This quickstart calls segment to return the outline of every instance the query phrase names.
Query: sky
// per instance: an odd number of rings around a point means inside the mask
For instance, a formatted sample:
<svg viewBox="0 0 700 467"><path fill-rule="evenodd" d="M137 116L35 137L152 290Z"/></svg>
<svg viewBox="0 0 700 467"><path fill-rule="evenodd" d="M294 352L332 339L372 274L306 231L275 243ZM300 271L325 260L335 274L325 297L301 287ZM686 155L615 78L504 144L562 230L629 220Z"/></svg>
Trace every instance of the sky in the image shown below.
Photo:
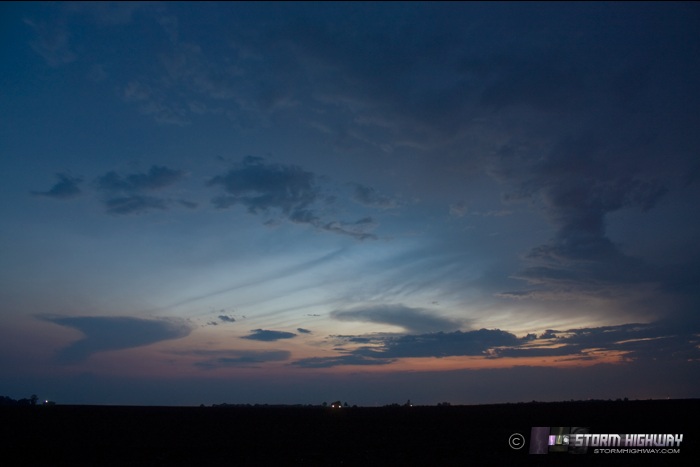
<svg viewBox="0 0 700 467"><path fill-rule="evenodd" d="M74 404L194 405L220 403L318 404L338 400L369 406L399 402L468 404L626 397L631 399L700 397L700 44L700 8L697 3L162 3L4 2L0 7L0 155L0 394L16 398L30 396Z"/></svg>

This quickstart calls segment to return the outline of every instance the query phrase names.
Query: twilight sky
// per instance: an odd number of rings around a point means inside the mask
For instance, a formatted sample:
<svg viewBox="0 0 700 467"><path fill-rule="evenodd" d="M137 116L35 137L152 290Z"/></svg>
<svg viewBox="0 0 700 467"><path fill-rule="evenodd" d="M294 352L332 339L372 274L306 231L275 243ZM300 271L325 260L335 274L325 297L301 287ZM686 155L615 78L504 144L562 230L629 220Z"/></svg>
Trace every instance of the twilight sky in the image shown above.
<svg viewBox="0 0 700 467"><path fill-rule="evenodd" d="M0 153L3 159L0 174L0 394L18 398L34 394L63 403L198 405L202 403L318 403L339 399L363 406L411 400L417 404L618 398L700 397L700 8L697 3L576 4L388 3L339 4L155 3L65 3L0 4Z"/></svg>

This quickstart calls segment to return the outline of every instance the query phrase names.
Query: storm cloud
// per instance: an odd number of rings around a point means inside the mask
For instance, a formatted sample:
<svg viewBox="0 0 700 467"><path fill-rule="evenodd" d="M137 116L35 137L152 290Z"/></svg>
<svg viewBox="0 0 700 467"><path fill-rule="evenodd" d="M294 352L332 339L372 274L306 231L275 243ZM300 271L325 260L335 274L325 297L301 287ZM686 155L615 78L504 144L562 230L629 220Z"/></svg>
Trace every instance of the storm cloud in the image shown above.
<svg viewBox="0 0 700 467"><path fill-rule="evenodd" d="M92 373L113 394L97 401L89 384L75 384L71 402L112 403L123 396L102 377L141 379L144 369L158 367L150 380L157 394L181 404L208 402L214 382L225 372L231 393L294 403L329 391L324 381L350 382L372 402L409 390L437 403L450 388L463 402L512 401L548 395L569 400L571 383L596 378L576 394L620 393L642 381L655 389L635 392L648 397L697 396L698 336L700 332L700 222L696 213L700 190L699 5L689 2L566 4L439 2L260 5L256 3L86 5L18 2L3 11L9 39L3 44L13 61L4 76L3 112L9 126L2 143L5 164L0 293L8 309L0 331L0 374L17 388L33 386L42 379ZM95 353L153 342L172 358L151 350L109 353L110 368ZM49 356L59 345L59 360L79 363L51 370ZM182 390L161 381L193 377ZM115 308L134 318L97 318ZM35 320L36 309L68 314ZM188 339L157 344L193 329ZM135 355L154 358L131 367ZM136 318L168 315L183 321ZM60 339L82 333L72 345ZM300 380L297 393L284 383ZM74 317L77 308L90 317Z"/></svg>
<svg viewBox="0 0 700 467"><path fill-rule="evenodd" d="M521 337L500 329L483 329L471 331L440 332L424 334L353 336L335 336L345 342L352 344L365 344L353 349L337 348L341 356L304 359L294 363L299 366L318 367L329 367L343 365L374 365L387 364L402 358L439 358L461 356L482 357L486 359L544 357L559 357L558 361L593 360L607 354L616 354L626 362L681 359L692 361L700 359L700 334L664 322L646 323L561 330L548 330L539 336L532 334Z"/></svg>
<svg viewBox="0 0 700 467"><path fill-rule="evenodd" d="M191 328L183 322L177 320L153 319L146 319L130 317L82 316L76 317L45 315L38 318L62 326L76 329L84 334L83 338L60 350L57 356L59 362L66 363L77 363L85 360L95 353L114 350L119 350L144 346L166 340L183 338L190 334Z"/></svg>

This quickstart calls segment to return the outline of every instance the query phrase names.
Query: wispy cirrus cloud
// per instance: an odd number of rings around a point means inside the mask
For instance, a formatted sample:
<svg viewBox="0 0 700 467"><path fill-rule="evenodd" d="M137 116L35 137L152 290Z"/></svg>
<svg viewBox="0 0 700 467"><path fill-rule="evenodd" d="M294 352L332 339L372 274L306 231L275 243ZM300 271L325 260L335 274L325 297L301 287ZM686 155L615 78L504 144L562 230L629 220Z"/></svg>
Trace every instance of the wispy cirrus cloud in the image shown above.
<svg viewBox="0 0 700 467"><path fill-rule="evenodd" d="M70 44L70 32L66 25L60 22L44 22L25 18L24 23L30 27L36 34L36 38L30 42L32 49L45 60L48 65L52 67L58 67L73 62L77 59L77 55Z"/></svg>
<svg viewBox="0 0 700 467"><path fill-rule="evenodd" d="M370 322L394 325L402 327L409 332L424 332L452 331L461 327L463 323L457 320L450 318L441 317L428 310L419 308L413 308L402 305L372 305L346 310L335 310L329 315L333 318L342 321L353 321Z"/></svg>
<svg viewBox="0 0 700 467"><path fill-rule="evenodd" d="M262 364L268 362L280 362L290 360L291 352L283 350L233 350L210 351L206 350L183 352L178 353L182 355L201 357L207 357L203 360L197 361L194 365L200 368L208 370L237 367L258 368Z"/></svg>
<svg viewBox="0 0 700 467"><path fill-rule="evenodd" d="M355 183L350 185L354 187L353 200L365 206L380 209L390 209L395 208L399 205L396 200L384 195L380 193L374 188L359 183Z"/></svg>

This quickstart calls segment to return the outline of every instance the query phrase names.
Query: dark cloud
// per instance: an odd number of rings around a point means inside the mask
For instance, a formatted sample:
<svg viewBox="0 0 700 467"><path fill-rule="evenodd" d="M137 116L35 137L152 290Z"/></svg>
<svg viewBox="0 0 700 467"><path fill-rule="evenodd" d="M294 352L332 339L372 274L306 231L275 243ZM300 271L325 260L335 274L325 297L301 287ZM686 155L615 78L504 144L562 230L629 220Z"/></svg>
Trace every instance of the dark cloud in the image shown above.
<svg viewBox="0 0 700 467"><path fill-rule="evenodd" d="M190 122L188 114L187 106L175 99L158 86L153 86L135 79L123 88L123 97L126 101L136 103L141 113L153 117L157 123L181 126L187 126Z"/></svg>
<svg viewBox="0 0 700 467"><path fill-rule="evenodd" d="M521 340L511 333L497 329L493 330L483 329L471 331L457 331L449 333L439 332L435 333L394 337L388 337L383 340L382 346L378 348L366 347L355 351L356 354L377 358L435 357L460 356L487 356L489 350L495 347L520 345Z"/></svg>
<svg viewBox="0 0 700 467"><path fill-rule="evenodd" d="M291 217L297 215L313 202L320 196L316 183L315 175L296 166L288 166L276 164L267 164L260 158L247 156L236 168L230 170L225 174L217 176L209 180L207 186L221 186L230 197L226 199L226 203L215 203L219 207L226 207L239 203L243 205L252 213L268 212L273 209L277 209L287 216Z"/></svg>
<svg viewBox="0 0 700 467"><path fill-rule="evenodd" d="M222 322L231 323L236 321L236 320L233 316L225 315L219 315L218 317Z"/></svg>
<svg viewBox="0 0 700 467"><path fill-rule="evenodd" d="M387 324L400 326L410 332L423 332L450 331L461 328L462 323L454 320L438 316L428 310L417 308L412 308L401 305L378 305L347 310L336 310L331 313L332 318L342 321L361 321Z"/></svg>
<svg viewBox="0 0 700 467"><path fill-rule="evenodd" d="M623 353L626 361L646 360L695 360L700 358L700 334L688 328L663 322L655 322L646 324L629 324L591 328L583 328L560 331L548 330L536 340L522 346L494 349L493 358L510 357L515 358L537 356L571 356L575 358L587 358L598 352L618 351Z"/></svg>
<svg viewBox="0 0 700 467"><path fill-rule="evenodd" d="M315 357L298 360L291 363L293 365L305 368L326 368L343 365L357 365L366 366L385 365L391 363L396 360L390 359L380 359L370 358L358 355L341 355L343 356L329 357Z"/></svg>
<svg viewBox="0 0 700 467"><path fill-rule="evenodd" d="M375 228L377 224L373 219L368 217L351 223L347 223L339 221L334 221L316 226L326 231L350 236L359 240L372 239L377 239L376 235L367 232L367 230L371 230Z"/></svg>
<svg viewBox="0 0 700 467"><path fill-rule="evenodd" d="M304 328L297 328L297 332L304 334L310 334L313 332L309 330Z"/></svg>
<svg viewBox="0 0 700 467"><path fill-rule="evenodd" d="M77 55L73 50L70 44L70 34L66 25L61 22L56 22L46 23L32 20L24 18L24 23L30 27L36 33L36 38L30 42L32 49L44 59L49 66L56 67L70 63L77 59Z"/></svg>
<svg viewBox="0 0 700 467"><path fill-rule="evenodd" d="M187 200L181 200L183 199L179 200L178 199L178 203L183 206L189 209L195 209L198 207L198 203Z"/></svg>
<svg viewBox="0 0 700 467"><path fill-rule="evenodd" d="M700 333L682 326L661 322L647 324L629 324L592 328L573 329L561 331L549 330L538 337L533 334L520 338L506 331L485 329L470 331L441 332L425 334L409 335L332 336L347 344L365 344L353 349L342 347L336 348L342 356L305 359L293 364L311 367L327 367L341 365L377 365L394 361L401 358L437 358L455 356L477 356L492 359L504 358L559 357L559 361L580 360L593 360L608 352L619 352L624 364L635 361L670 360L700 361Z"/></svg>
<svg viewBox="0 0 700 467"><path fill-rule="evenodd" d="M360 184L356 183L354 185L354 192L353 199L364 206L381 209L389 209L397 207L397 202L394 200L377 192L374 188Z"/></svg>
<svg viewBox="0 0 700 467"><path fill-rule="evenodd" d="M568 356L566 357L576 356L575 358L571 358L568 360L583 359L589 359L594 357L587 356L581 353L582 349L581 346L575 345L563 345L565 346L553 347L511 348L504 348L496 350L493 354L488 357L493 358L515 358L538 357L553 357Z"/></svg>
<svg viewBox="0 0 700 467"><path fill-rule="evenodd" d="M555 235L546 243L533 248L524 258L527 262L526 268L515 276L538 288L522 293L512 291L505 293L512 298L546 298L551 291L551 297L564 296L571 297L611 293L612 288L661 280L658 268L642 259L630 256L608 237L606 222L609 215L621 210L635 208L643 212L651 210L668 194L669 189L649 171L640 169L642 162L634 155L624 152L614 159L609 154L621 144L612 135L610 142L596 141L601 135L588 140L580 139L560 141L545 156L530 160L528 155L504 155L505 165L504 179L515 183L517 190L508 199L526 199L541 206L549 222L556 230Z"/></svg>
<svg viewBox="0 0 700 467"><path fill-rule="evenodd" d="M296 337L296 334L289 332L259 329L251 330L251 334L241 337L245 339L264 341L274 341L284 339L288 339Z"/></svg>
<svg viewBox="0 0 700 467"><path fill-rule="evenodd" d="M564 344L585 346L591 348L600 348L631 351L630 358L670 358L678 357L672 354L678 350L678 345L688 351L694 351L696 357L700 357L700 349L696 347L700 339L698 330L683 324L664 321L658 321L653 323L643 324L629 324L592 328L573 329L559 333L556 341Z"/></svg>
<svg viewBox="0 0 700 467"><path fill-rule="evenodd" d="M319 230L353 237L359 240L376 239L375 235L369 232L378 225L372 218L363 218L354 222L347 222L326 219L314 204L329 198L322 194L315 174L307 171L298 166L266 163L263 158L247 156L237 166L226 173L212 178L208 181L207 186L221 186L226 194L212 198L212 204L219 209L225 209L239 205L245 206L250 214L280 215L292 223L309 225Z"/></svg>
<svg viewBox="0 0 700 467"><path fill-rule="evenodd" d="M653 232L644 222L676 201L697 164L692 154L697 153L698 137L682 136L690 121L697 126L698 94L691 83L700 75L698 63L681 58L698 47L697 37L688 42L680 39L691 22L680 10L651 8L634 12L620 5L604 11L581 12L581 22L569 23L574 10L541 12L541 19L561 17L562 21L547 21L548 27L530 31L529 40L484 55L474 54L463 62L463 67L483 79L477 104L510 129L504 132L488 158L489 172L505 187L504 202L525 201L543 214L555 232L545 244L533 247L525 257L525 270L517 275L533 288L520 296L510 291L512 298L549 299L563 296L572 299L600 294L627 294L631 284L660 284L665 278L642 249L628 249L631 236L616 237L614 219L624 217L640 224L640 229ZM619 29L613 11L625 12L624 24L635 27ZM660 33L660 17L673 24L675 32ZM671 244L660 237L648 249L667 248ZM566 24L573 26L567 32L558 26ZM529 29L533 23L521 23L519 27ZM545 40L557 36L557 41ZM515 121L528 123L511 125Z"/></svg>
<svg viewBox="0 0 700 467"><path fill-rule="evenodd" d="M548 218L558 229L553 245L559 254L572 259L598 259L609 255L615 249L606 236L605 218L609 214L624 208L638 207L643 211L649 211L669 190L658 180L634 170L633 164L640 164L627 154L628 166L618 160L614 162L607 161L609 149L604 144L580 140L562 142L553 148L548 157L530 166L530 176L521 183L520 194L527 196L539 196Z"/></svg>
<svg viewBox="0 0 700 467"><path fill-rule="evenodd" d="M580 171L580 165L574 160L566 160L561 165L571 164L564 172L555 168L555 174L548 174L549 170L544 169L544 176L547 180L541 182L542 197L549 217L552 223L559 227L555 242L560 253L572 258L594 259L611 253L611 245L605 237L605 215L627 207L639 207L643 211L648 211L669 191L656 180L650 181L621 176L606 180L585 177Z"/></svg>
<svg viewBox="0 0 700 467"><path fill-rule="evenodd" d="M221 197L216 197L211 200L212 204L218 209L226 209L231 207L235 205L237 201L237 198L228 196L219 196Z"/></svg>
<svg viewBox="0 0 700 467"><path fill-rule="evenodd" d="M59 325L74 328L83 333L84 337L61 350L58 355L58 360L65 363L81 362L97 352L126 349L148 345L165 340L176 339L187 336L191 331L190 327L179 321L161 319L161 320L126 317L115 317L93 316L71 317L47 315L39 318Z"/></svg>
<svg viewBox="0 0 700 467"><path fill-rule="evenodd" d="M182 179L185 175L183 171L179 170L170 169L164 166L152 166L147 173L139 173L122 176L114 171L108 172L97 180L98 188L103 191L112 192L130 192L149 191L161 189L170 186Z"/></svg>
<svg viewBox="0 0 700 467"><path fill-rule="evenodd" d="M285 361L289 359L291 355L289 351L279 350L227 350L225 351L199 351L187 352L186 355L203 356L208 356L207 360L198 361L195 366L205 369L214 369L232 367L259 367L259 364L267 362L274 362Z"/></svg>
<svg viewBox="0 0 700 467"><path fill-rule="evenodd" d="M44 192L31 192L35 195L48 197L56 199L70 199L79 196L81 192L79 185L83 180L79 177L73 177L60 173L55 175L59 180L52 188Z"/></svg>
<svg viewBox="0 0 700 467"><path fill-rule="evenodd" d="M468 207L467 202L462 201L450 204L449 208L449 212L451 216L459 218L464 217L468 211Z"/></svg>
<svg viewBox="0 0 700 467"><path fill-rule="evenodd" d="M111 214L129 214L140 213L155 209L163 210L167 209L167 204L165 200L156 197L136 195L111 198L104 201L104 204L107 212Z"/></svg>
<svg viewBox="0 0 700 467"><path fill-rule="evenodd" d="M426 334L397 336L393 335L351 336L334 336L348 343L371 344L351 350L337 348L344 354L332 357L322 357L303 359L293 363L294 365L317 368L344 365L381 365L391 363L401 358L438 358L454 356L471 356L494 357L494 348L519 346L530 339L521 339L506 331L481 329L467 332L457 331L448 333L440 332Z"/></svg>
<svg viewBox="0 0 700 467"><path fill-rule="evenodd" d="M149 195L145 195L144 192L153 192L170 186L181 180L185 175L184 171L171 169L164 166L154 166L146 173L136 173L123 176L114 171L110 171L97 179L96 184L98 190L105 194L104 205L108 213L122 215L146 212L154 209L163 210L168 209L169 201L165 199ZM183 203L187 205L188 201Z"/></svg>

